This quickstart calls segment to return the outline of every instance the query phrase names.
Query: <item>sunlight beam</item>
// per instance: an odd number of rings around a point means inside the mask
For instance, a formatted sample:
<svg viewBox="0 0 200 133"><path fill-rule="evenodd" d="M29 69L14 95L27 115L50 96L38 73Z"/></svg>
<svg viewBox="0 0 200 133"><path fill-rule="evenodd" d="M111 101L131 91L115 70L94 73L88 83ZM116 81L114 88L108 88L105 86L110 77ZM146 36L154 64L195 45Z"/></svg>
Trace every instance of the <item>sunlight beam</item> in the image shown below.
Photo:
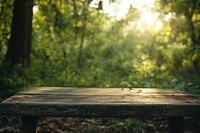
<svg viewBox="0 0 200 133"><path fill-rule="evenodd" d="M124 18L128 12L130 6L137 9L141 14L140 18L136 21L134 22L140 27L137 29L145 30L147 30L143 28L149 28L153 29L158 30L163 26L162 22L158 20L159 18L159 13L157 12L152 12L152 8L156 7L155 6L155 0L117 0L114 2L109 2L109 0L101 0L104 3L103 4L103 10L102 12L107 14L112 17L114 17L117 19L115 20L120 20L124 19ZM91 7L95 7L99 2L100 0L94 0L93 1Z"/></svg>
<svg viewBox="0 0 200 133"><path fill-rule="evenodd" d="M142 21L147 24L149 25L153 25L155 21L154 19L154 15L150 12L146 12L142 13L142 14L140 18L141 20Z"/></svg>

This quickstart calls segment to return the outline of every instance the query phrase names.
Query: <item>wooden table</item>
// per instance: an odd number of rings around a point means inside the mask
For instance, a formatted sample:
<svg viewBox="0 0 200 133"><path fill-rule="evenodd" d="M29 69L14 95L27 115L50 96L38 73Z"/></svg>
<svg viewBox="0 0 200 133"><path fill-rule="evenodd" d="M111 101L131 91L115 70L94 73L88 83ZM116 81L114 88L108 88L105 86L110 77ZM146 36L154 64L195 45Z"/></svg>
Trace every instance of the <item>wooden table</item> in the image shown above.
<svg viewBox="0 0 200 133"><path fill-rule="evenodd" d="M174 133L183 133L183 118L186 116L196 117L200 117L200 101L197 97L175 90L164 89L148 88L85 88L63 87L36 87L20 92L4 101L0 105L0 114L22 116L22 124L21 133L35 133L37 125L37 119L41 116L66 117L133 117L145 117L150 116L161 117L159 116L169 117L169 123L170 127L169 132Z"/></svg>

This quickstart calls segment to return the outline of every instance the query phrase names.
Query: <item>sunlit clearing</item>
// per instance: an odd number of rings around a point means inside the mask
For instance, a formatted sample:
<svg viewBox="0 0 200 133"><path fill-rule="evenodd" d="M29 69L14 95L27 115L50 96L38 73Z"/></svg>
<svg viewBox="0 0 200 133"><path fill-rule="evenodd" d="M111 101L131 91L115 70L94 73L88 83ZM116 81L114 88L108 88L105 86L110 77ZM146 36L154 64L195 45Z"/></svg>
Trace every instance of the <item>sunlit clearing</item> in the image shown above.
<svg viewBox="0 0 200 133"><path fill-rule="evenodd" d="M159 29L161 29L163 27L163 23L160 21L159 20L156 24L156 28Z"/></svg>
<svg viewBox="0 0 200 133"><path fill-rule="evenodd" d="M114 3L109 3L109 0L103 0L105 1L104 6L104 13L107 13L108 15L116 17L117 20L119 20L123 18L128 12L128 8L129 9L131 3L129 3L131 2L127 0L126 2L122 0L118 0L118 2Z"/></svg>
<svg viewBox="0 0 200 133"><path fill-rule="evenodd" d="M114 17L118 20L122 19L127 13L129 8L131 4L131 0L125 0L127 1L119 0L114 1L116 2L111 2L108 0L101 0L103 3L103 10L101 12L108 14L110 16ZM93 0L90 5L92 7L98 8L98 3L101 1L99 0Z"/></svg>
<svg viewBox="0 0 200 133"><path fill-rule="evenodd" d="M38 11L38 6L34 6L33 9L33 13L39 12Z"/></svg>
<svg viewBox="0 0 200 133"><path fill-rule="evenodd" d="M109 0L103 0L104 6L104 12L111 16L115 16L117 20L123 19L126 14L127 14L130 7L131 6L135 8L136 8L143 13L145 10L150 9L154 7L154 0L125 0L127 1L123 0L117 0L117 1L113 3L109 3Z"/></svg>
<svg viewBox="0 0 200 133"><path fill-rule="evenodd" d="M103 4L103 9L101 12L105 13L112 17L114 17L118 20L120 20L124 18L128 12L130 6L137 9L141 14L140 18L135 22L133 23L137 23L137 28L143 31L144 31L148 28L155 30L159 30L162 26L163 25L161 21L158 20L159 13L157 12L152 12L151 9L155 7L155 1L153 0L117 0L114 2L109 2L109 0L101 0L104 3ZM100 1L100 0L94 0L93 0L90 6L93 7L97 8Z"/></svg>
<svg viewBox="0 0 200 133"><path fill-rule="evenodd" d="M164 20L167 21L171 20L170 19L175 17L175 13L170 12L166 15L165 16Z"/></svg>
<svg viewBox="0 0 200 133"><path fill-rule="evenodd" d="M155 21L155 15L154 17L153 13L149 12L145 12L143 13L142 13L141 17L141 21L142 21L148 24L149 25L153 25Z"/></svg>
<svg viewBox="0 0 200 133"><path fill-rule="evenodd" d="M153 8L154 6L155 1L153 0L129 0L131 1L131 5L134 7L139 9L144 8Z"/></svg>
<svg viewBox="0 0 200 133"><path fill-rule="evenodd" d="M149 12L145 11L147 12L142 12L140 19L139 18L138 22L141 27L146 26L151 26L155 29L153 30L159 30L162 26L163 25L161 21L158 20L158 15L160 14L156 13Z"/></svg>

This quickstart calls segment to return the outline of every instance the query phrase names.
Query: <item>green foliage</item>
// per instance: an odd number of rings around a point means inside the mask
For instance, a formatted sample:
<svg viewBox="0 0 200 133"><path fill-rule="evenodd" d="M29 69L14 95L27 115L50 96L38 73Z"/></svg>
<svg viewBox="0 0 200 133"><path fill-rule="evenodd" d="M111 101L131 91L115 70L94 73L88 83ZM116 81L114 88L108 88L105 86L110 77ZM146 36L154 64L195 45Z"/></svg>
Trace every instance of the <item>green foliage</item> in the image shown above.
<svg viewBox="0 0 200 133"><path fill-rule="evenodd" d="M117 121L115 120L110 122L110 126L108 126L108 131L106 132L111 133L118 133L125 132L123 133L135 132L137 131L137 127L139 127L140 123L140 121L136 119L125 119L123 120Z"/></svg>
<svg viewBox="0 0 200 133"><path fill-rule="evenodd" d="M10 37L10 30L12 18L12 12L13 4L13 0L5 1L7 0L2 0L0 3L0 62L2 62L7 49L7 44Z"/></svg>
<svg viewBox="0 0 200 133"><path fill-rule="evenodd" d="M137 132L138 128L141 124L141 121L137 119L129 119L131 118L123 119L108 119L105 118L101 119L96 119L90 123L92 124L87 128L85 132L91 133L95 132L100 133L102 132L107 133L122 133L122 132L124 133Z"/></svg>
<svg viewBox="0 0 200 133"><path fill-rule="evenodd" d="M10 64L11 63L4 63L4 64L0 66L0 96L3 100L4 99L14 94L22 89L25 83L24 74L22 66L18 65L12 68Z"/></svg>
<svg viewBox="0 0 200 133"><path fill-rule="evenodd" d="M76 86L99 87L149 87L172 88L183 89L195 93L199 93L200 87L200 62L199 39L199 29L200 25L199 16L199 9L195 0L189 1L176 0L164 1L156 1L158 6L151 10L159 12L159 19L164 25L157 31L150 27L137 27L141 23L136 23L142 14L137 8L130 7L128 14L121 20L117 20L104 13L99 9L98 10L89 6L90 1L64 0L41 0L35 1L33 23L33 41L31 57L31 68L22 71L20 67L10 69L9 67L2 67L1 72L1 83L10 91L29 86ZM0 52L0 61L3 61L6 51L6 47L10 34L10 28L12 13L12 1L4 3L0 2L0 7L5 6L7 10L0 10L1 14L0 25L0 44L2 48ZM171 16L166 20L166 15Z"/></svg>
<svg viewBox="0 0 200 133"><path fill-rule="evenodd" d="M73 1L61 3L54 1L47 7L48 2L42 2L37 5L40 10L34 14L34 34L32 58L32 68L28 71L31 73L36 85L41 86L45 85L52 86L84 86L107 87L150 87L173 88L183 89L188 85L183 85L191 82L199 90L199 77L197 73L199 70L199 51L192 54L188 54L192 43L191 32L187 29L191 26L189 23L190 18L186 15L185 10L191 10L193 3L185 3L182 1L173 1L169 3L160 2L160 9L156 10L163 10L160 15L163 22L163 27L159 32L155 33L150 30L143 32L135 27L130 25L140 17L141 13L135 8L130 8L129 12L123 20L115 21L111 18L93 8L87 8L89 3ZM176 14L167 21L164 19L166 14ZM194 23L195 29L194 33L197 34L198 28L198 24ZM196 10L193 15L196 16ZM55 17L59 14L59 18ZM187 78L192 76L194 78ZM198 19L196 17L192 19Z"/></svg>
<svg viewBox="0 0 200 133"><path fill-rule="evenodd" d="M10 29L12 17L12 8L13 0L2 0L0 3L0 62L2 62L0 66L0 101L22 89L31 86L59 86L104 87L149 87L170 88L184 90L199 96L200 94L200 50L200 20L200 11L197 0L184 1L182 0L157 0L157 6L152 11L159 11L159 19L163 24L162 28L155 32L153 28L137 27L140 23L136 23L142 14L137 8L130 7L128 14L121 20L117 20L102 12L102 5L97 9L93 8L89 6L90 0L35 0L33 23L33 35L31 55L31 67L25 70L19 65L12 67L7 63L3 62L5 56L10 35ZM110 133L125 132L137 132L137 128L140 124L140 121L133 119L126 119L122 120L111 120L106 122L107 128L103 130ZM101 119L100 121L94 121L87 131L93 133L97 126L103 123ZM167 15L172 17L166 19Z"/></svg>

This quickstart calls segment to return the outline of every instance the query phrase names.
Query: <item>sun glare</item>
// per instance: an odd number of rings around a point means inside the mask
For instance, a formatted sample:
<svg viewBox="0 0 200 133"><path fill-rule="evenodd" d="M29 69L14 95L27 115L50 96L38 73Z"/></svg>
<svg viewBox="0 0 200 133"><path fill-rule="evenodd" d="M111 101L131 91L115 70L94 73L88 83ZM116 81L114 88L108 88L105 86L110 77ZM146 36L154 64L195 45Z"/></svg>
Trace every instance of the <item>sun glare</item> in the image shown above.
<svg viewBox="0 0 200 133"><path fill-rule="evenodd" d="M142 14L140 19L142 19L140 20L148 24L149 25L153 25L155 21L154 18L154 14L150 12L146 12L142 13Z"/></svg>
<svg viewBox="0 0 200 133"><path fill-rule="evenodd" d="M154 27L150 29L152 29L159 30L162 26L162 22L158 20L158 17L159 13L157 12L152 12L151 9L155 7L155 0L117 0L114 2L109 2L109 0L101 0L103 3L103 12L109 15L114 17L118 20L119 20L123 19L128 12L128 11L131 5L133 8L137 8L137 9L141 14L140 19L137 20L138 25L140 30L145 30L144 28ZM91 6L95 7L96 4L97 6L100 0L93 0Z"/></svg>
<svg viewBox="0 0 200 133"><path fill-rule="evenodd" d="M38 11L38 6L34 6L33 9L33 13L39 12Z"/></svg>
<svg viewBox="0 0 200 133"><path fill-rule="evenodd" d="M137 9L142 8L153 8L154 6L154 2L155 4L154 0L129 0L131 1L131 5L134 7L139 8Z"/></svg>
<svg viewBox="0 0 200 133"><path fill-rule="evenodd" d="M152 26L157 30L161 28L163 24L162 23L162 22L158 20L158 18L159 14L157 13L147 12L143 12L139 20L138 19L138 23L142 23L144 25L148 26Z"/></svg>

